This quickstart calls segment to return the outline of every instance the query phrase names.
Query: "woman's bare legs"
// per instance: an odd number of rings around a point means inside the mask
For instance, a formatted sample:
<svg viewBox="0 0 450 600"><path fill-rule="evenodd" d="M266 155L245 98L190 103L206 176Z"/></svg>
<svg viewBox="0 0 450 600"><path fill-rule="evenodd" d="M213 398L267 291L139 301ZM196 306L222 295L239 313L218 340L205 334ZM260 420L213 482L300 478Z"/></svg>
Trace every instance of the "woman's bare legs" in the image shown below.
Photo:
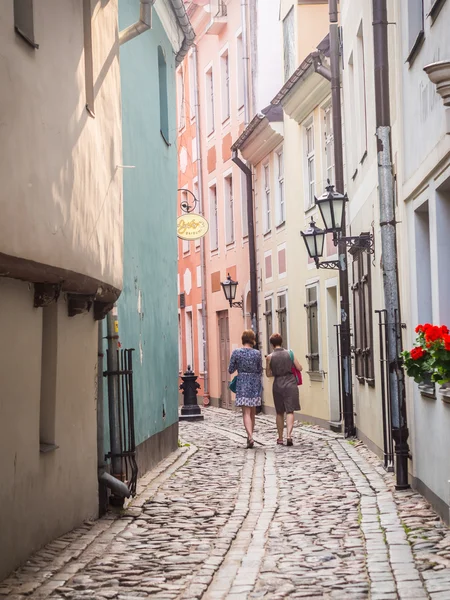
<svg viewBox="0 0 450 600"><path fill-rule="evenodd" d="M292 438L292 434L294 422L294 413L292 412L286 414L286 422L287 434L287 438L290 439Z"/></svg>
<svg viewBox="0 0 450 600"><path fill-rule="evenodd" d="M251 409L252 421L252 435L255 429L256 410L256 407L252 407Z"/></svg>
<svg viewBox="0 0 450 600"><path fill-rule="evenodd" d="M277 413L276 416L276 422L278 434L278 439L281 440L283 439L284 425L284 413Z"/></svg>
<svg viewBox="0 0 450 600"><path fill-rule="evenodd" d="M248 439L251 440L253 439L253 425L252 410L255 410L251 407L245 406L242 407L243 413L243 421L245 429L246 430Z"/></svg>

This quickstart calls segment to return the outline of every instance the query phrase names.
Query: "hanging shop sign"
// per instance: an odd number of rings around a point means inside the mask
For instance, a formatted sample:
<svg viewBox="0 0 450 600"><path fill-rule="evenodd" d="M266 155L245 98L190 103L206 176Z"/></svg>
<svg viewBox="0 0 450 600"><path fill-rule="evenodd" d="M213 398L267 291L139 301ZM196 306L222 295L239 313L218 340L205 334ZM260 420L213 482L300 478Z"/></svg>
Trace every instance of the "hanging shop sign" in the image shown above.
<svg viewBox="0 0 450 600"><path fill-rule="evenodd" d="M208 221L203 216L192 213L184 214L178 217L177 222L177 236L181 239L190 241L199 239L205 236L208 231L209 227Z"/></svg>

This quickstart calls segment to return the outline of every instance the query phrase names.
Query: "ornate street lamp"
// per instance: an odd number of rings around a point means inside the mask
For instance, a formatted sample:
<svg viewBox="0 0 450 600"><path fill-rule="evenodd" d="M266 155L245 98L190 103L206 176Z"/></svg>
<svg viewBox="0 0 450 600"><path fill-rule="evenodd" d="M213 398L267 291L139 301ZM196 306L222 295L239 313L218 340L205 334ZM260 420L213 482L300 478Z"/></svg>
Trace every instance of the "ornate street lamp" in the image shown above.
<svg viewBox="0 0 450 600"><path fill-rule="evenodd" d="M324 223L326 232L342 232L342 224L345 206L345 204L348 200L347 194L343 195L335 191L329 180L325 191L319 198L315 198L315 203L319 209Z"/></svg>
<svg viewBox="0 0 450 600"><path fill-rule="evenodd" d="M226 299L229 303L231 307L235 307L242 308L244 303L234 301L236 296L238 282L233 280L229 273L225 282L220 282Z"/></svg>
<svg viewBox="0 0 450 600"><path fill-rule="evenodd" d="M303 238L307 249L309 257L313 259L317 265L319 261L319 258L323 256L323 252L325 237L325 231L317 227L312 217L309 227L306 231L300 233Z"/></svg>

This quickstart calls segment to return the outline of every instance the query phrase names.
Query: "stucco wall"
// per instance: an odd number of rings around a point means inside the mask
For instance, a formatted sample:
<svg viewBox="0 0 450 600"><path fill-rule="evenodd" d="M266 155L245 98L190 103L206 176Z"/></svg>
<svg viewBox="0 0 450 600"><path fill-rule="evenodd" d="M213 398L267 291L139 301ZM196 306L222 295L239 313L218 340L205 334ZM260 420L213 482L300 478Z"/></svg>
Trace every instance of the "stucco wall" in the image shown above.
<svg viewBox="0 0 450 600"><path fill-rule="evenodd" d="M68 318L65 298L59 298L57 309L55 414L54 421L56 450L45 454L40 453L41 359L42 353L43 310L33 308L33 287L25 283L3 278L0 282L0 329L2 333L2 348L0 355L1 402L0 407L0 454L2 458L2 484L0 488L0 580L30 554L52 539L70 530L88 518L95 518L97 511L96 385L97 359L97 326L90 314Z"/></svg>
<svg viewBox="0 0 450 600"><path fill-rule="evenodd" d="M1 116L0 145L4 150L0 164L2 218L0 222L0 252L87 275L120 289L122 280L122 221L121 198L122 172L116 166L121 164L121 138L119 72L117 34L117 0L91 2L94 7L92 23L95 103L95 119L89 116L86 107L83 19L83 3L73 0L44 0L34 3L35 31L39 49L35 51L14 33L13 2L8 0L0 5L0 112Z"/></svg>
<svg viewBox="0 0 450 600"><path fill-rule="evenodd" d="M134 381L136 440L138 445L178 420L177 262L176 218L177 214L177 156L175 70L174 52L156 11L153 11L153 28L121 47L123 142L124 163L135 168L126 170L124 176L124 289L118 304L121 343L124 348L136 348L134 360ZM169 147L160 134L158 78L158 45L163 48L167 62L167 79L169 118ZM121 0L120 5L120 29L134 22L137 16L135 0Z"/></svg>

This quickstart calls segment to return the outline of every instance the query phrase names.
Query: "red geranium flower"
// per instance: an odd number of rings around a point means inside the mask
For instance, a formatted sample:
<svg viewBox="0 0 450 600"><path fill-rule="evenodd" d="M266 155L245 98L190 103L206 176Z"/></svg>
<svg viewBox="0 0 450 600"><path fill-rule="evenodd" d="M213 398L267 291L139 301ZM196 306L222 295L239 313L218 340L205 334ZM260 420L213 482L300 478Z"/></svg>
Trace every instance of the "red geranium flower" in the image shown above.
<svg viewBox="0 0 450 600"><path fill-rule="evenodd" d="M418 333L419 333L423 332L424 328L424 325L419 325L415 328L415 332Z"/></svg>
<svg viewBox="0 0 450 600"><path fill-rule="evenodd" d="M448 335L450 333L448 327L444 325L440 327L442 335L443 336Z"/></svg>
<svg viewBox="0 0 450 600"><path fill-rule="evenodd" d="M421 358L425 355L425 352L423 348L421 347L415 347L410 351L411 359L413 360L417 360Z"/></svg>
<svg viewBox="0 0 450 600"><path fill-rule="evenodd" d="M442 339L443 333L441 329L441 327L435 326L430 326L429 328L425 330L425 338L427 342L427 346L428 345Z"/></svg>
<svg viewBox="0 0 450 600"><path fill-rule="evenodd" d="M448 351L450 351L450 335L446 334L443 335L443 340L445 348Z"/></svg>

